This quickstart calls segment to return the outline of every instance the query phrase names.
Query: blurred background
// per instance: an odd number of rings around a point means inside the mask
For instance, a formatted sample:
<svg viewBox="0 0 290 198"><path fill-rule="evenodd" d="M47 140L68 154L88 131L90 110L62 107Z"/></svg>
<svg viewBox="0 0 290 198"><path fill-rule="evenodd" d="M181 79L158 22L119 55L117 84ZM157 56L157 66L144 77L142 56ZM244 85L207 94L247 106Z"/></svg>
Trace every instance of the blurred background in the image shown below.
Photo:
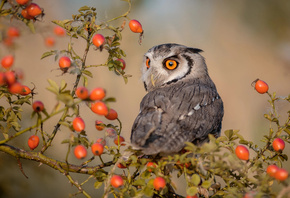
<svg viewBox="0 0 290 198"><path fill-rule="evenodd" d="M143 54L152 46L165 43L177 43L202 49L208 66L209 74L215 83L224 102L225 112L222 131L229 129L239 129L241 134L247 139L259 144L264 134L268 133L269 123L264 119L263 114L269 112L268 96L258 94L251 85L252 81L259 78L267 82L270 88L270 93L275 92L281 96L289 95L290 85L290 1L285 0L277 1L273 0L255 1L248 0L238 1L223 0L217 1L177 0L132 0L132 10L129 17L140 21L145 32L142 45L138 45L138 34L131 33L127 23L123 33L122 48L126 53L126 72L133 75L126 85L122 78L102 67L93 69L94 78L89 80L88 88L102 87L107 90L107 96L114 97L118 100L111 107L118 111L119 117L123 123L123 135L128 142L133 122L139 111L139 105L141 100L146 93L140 78L140 68L142 64ZM97 8L98 23L126 13L128 7L126 2L118 0L34 0L46 12L42 21L36 23L36 35L31 34L28 28L15 20L11 21L11 25L18 26L22 31L22 35L17 41L17 48L15 52L15 68L21 68L25 75L24 84L33 87L31 81L35 84L37 94L34 99L43 101L48 111L52 110L56 102L54 95L45 89L48 85L47 78L60 82L62 78L67 81L69 88L73 86L74 76L69 74L61 75L61 71L57 70L58 64L52 57L40 60L41 55L46 51L66 48L69 38L56 38L56 45L52 48L46 48L44 38L48 36L53 36L53 25L50 20L58 20L71 19L71 14L78 14L77 10L85 5ZM16 159L0 152L0 197L69 197L69 193L76 193L76 188L70 185L66 177L45 165L40 166L39 163L22 160L24 171L29 178L25 178L20 171ZM95 119L108 121L90 111L85 105L81 105L80 113L86 123L87 131L90 141L101 137L105 134L96 130L94 126ZM58 134L53 145L45 154L63 161L67 150L67 145L60 145L61 141L69 137L69 131L63 128ZM88 57L88 64L95 64L102 63L107 59L107 54L91 50ZM33 131L15 139L13 143L24 149L28 149L27 138L36 131ZM290 108L288 103L281 101L276 106L283 122L286 118L286 113ZM37 121L30 119L31 107L27 105L23 111L28 113L23 118L23 128L32 125ZM102 190L94 190L92 181L85 188L95 197L101 197ZM44 124L45 130L50 133L59 116ZM76 39L74 47L81 55L84 49L84 42ZM178 193L185 195L185 186L177 179ZM76 164L81 164L71 153L69 160ZM82 183L85 176L71 175ZM8 52L1 46L0 56ZM10 25L8 21L1 20L2 25ZM289 156L290 147L286 145L286 151ZM99 163L96 159L91 165L95 165ZM123 19L115 23L121 24ZM0 100L0 105L5 102ZM289 172L289 167L285 166Z"/></svg>

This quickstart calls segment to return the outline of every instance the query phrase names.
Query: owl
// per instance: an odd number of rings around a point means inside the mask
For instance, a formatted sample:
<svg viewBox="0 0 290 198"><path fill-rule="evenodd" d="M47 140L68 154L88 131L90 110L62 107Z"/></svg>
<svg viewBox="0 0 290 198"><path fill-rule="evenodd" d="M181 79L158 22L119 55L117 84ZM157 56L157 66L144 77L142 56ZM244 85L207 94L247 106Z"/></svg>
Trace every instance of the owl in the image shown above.
<svg viewBox="0 0 290 198"><path fill-rule="evenodd" d="M173 154L178 152L184 148L186 142L191 142L198 145L208 141L208 135L211 134L217 137L220 135L222 119L224 113L222 100L218 93L216 88L208 73L207 67L204 57L199 54L203 51L196 48L192 48L182 45L169 43L152 47L144 56L142 68L142 78L147 93L142 100L140 106L140 112L134 122L131 134L131 143L135 149L140 149L145 155L164 154Z"/></svg>

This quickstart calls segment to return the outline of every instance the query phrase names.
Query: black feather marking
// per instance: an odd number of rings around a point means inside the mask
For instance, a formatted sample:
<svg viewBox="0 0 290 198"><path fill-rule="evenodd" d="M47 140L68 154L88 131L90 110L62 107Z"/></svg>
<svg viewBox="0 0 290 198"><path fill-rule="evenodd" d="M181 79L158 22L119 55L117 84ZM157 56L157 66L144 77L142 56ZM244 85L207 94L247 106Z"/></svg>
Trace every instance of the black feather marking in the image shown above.
<svg viewBox="0 0 290 198"><path fill-rule="evenodd" d="M143 82L145 90L147 91L147 86L145 82Z"/></svg>

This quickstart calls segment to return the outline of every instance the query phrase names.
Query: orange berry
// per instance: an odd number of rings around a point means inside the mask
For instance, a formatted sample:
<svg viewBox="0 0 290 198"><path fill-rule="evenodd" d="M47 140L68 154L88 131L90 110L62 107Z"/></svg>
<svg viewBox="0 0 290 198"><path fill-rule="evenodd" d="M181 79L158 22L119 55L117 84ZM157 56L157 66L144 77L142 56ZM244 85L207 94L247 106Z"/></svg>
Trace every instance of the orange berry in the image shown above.
<svg viewBox="0 0 290 198"><path fill-rule="evenodd" d="M104 147L106 144L106 140L103 138L98 138L96 141L96 143L102 144Z"/></svg>
<svg viewBox="0 0 290 198"><path fill-rule="evenodd" d="M85 128L85 123L81 117L76 117L75 119L74 117L73 123L73 127L75 131L80 132L84 130Z"/></svg>
<svg viewBox="0 0 290 198"><path fill-rule="evenodd" d="M95 121L95 126L97 130L102 131L105 127L103 122L98 120Z"/></svg>
<svg viewBox="0 0 290 198"><path fill-rule="evenodd" d="M166 185L166 182L164 178L160 177L156 177L153 182L153 187L154 185L155 190L159 191L163 189Z"/></svg>
<svg viewBox="0 0 290 198"><path fill-rule="evenodd" d="M75 90L77 91L75 92L77 97L83 100L87 99L89 96L89 92L87 88L85 87L79 87Z"/></svg>
<svg viewBox="0 0 290 198"><path fill-rule="evenodd" d="M95 34L92 39L93 44L97 47L98 47L102 46L105 42L105 37L101 34Z"/></svg>
<svg viewBox="0 0 290 198"><path fill-rule="evenodd" d="M8 47L12 46L13 44L14 46L14 39L10 37L5 37L7 38L3 38L3 42L5 46L6 45Z"/></svg>
<svg viewBox="0 0 290 198"><path fill-rule="evenodd" d="M255 84L255 88L258 93L263 94L267 92L268 92L269 87L266 82L265 82L261 80L257 80Z"/></svg>
<svg viewBox="0 0 290 198"><path fill-rule="evenodd" d="M105 116L106 118L110 120L114 120L118 118L118 114L117 113L114 109L110 109L108 115Z"/></svg>
<svg viewBox="0 0 290 198"><path fill-rule="evenodd" d="M191 196L187 195L186 198L198 198L197 195Z"/></svg>
<svg viewBox="0 0 290 198"><path fill-rule="evenodd" d="M130 20L129 25L130 30L135 33L142 33L143 31L142 26L140 22L136 20Z"/></svg>
<svg viewBox="0 0 290 198"><path fill-rule="evenodd" d="M28 15L33 16L31 17L35 17L41 14L42 14L42 10L41 9L37 4L33 3L32 3L27 7L27 11Z"/></svg>
<svg viewBox="0 0 290 198"><path fill-rule="evenodd" d="M98 100L102 100L106 95L106 93L104 89L102 88L95 88L91 91L90 96L90 100L94 100L92 101Z"/></svg>
<svg viewBox="0 0 290 198"><path fill-rule="evenodd" d="M269 176L274 177L275 174L278 170L280 168L275 165L270 165L268 166L266 171Z"/></svg>
<svg viewBox="0 0 290 198"><path fill-rule="evenodd" d="M9 37L19 37L20 36L20 32L18 28L14 27L9 27L7 31L8 38Z"/></svg>
<svg viewBox="0 0 290 198"><path fill-rule="evenodd" d="M28 12L28 7L27 7L21 11L21 16L22 14L23 18L30 20L28 19L34 19L34 17L29 15Z"/></svg>
<svg viewBox="0 0 290 198"><path fill-rule="evenodd" d="M153 171L157 166L158 165L154 162L148 162L146 166L146 167L149 172L153 172Z"/></svg>
<svg viewBox="0 0 290 198"><path fill-rule="evenodd" d="M6 80L5 73L4 72L0 72L0 86L2 86L6 84Z"/></svg>
<svg viewBox="0 0 290 198"><path fill-rule="evenodd" d="M9 92L12 94L18 94L22 93L23 89L23 85L21 83L17 82L13 83L13 84L9 86Z"/></svg>
<svg viewBox="0 0 290 198"><path fill-rule="evenodd" d="M5 76L6 82L10 85L14 84L16 81L16 76L14 71L7 71L6 73L5 71Z"/></svg>
<svg viewBox="0 0 290 198"><path fill-rule="evenodd" d="M20 95L24 95L23 96L27 95L31 93L31 89L27 86L23 85L22 88L22 92L21 90Z"/></svg>
<svg viewBox="0 0 290 198"><path fill-rule="evenodd" d="M33 135L29 137L28 141L28 145L31 150L34 150L39 144L39 137L35 135Z"/></svg>
<svg viewBox="0 0 290 198"><path fill-rule="evenodd" d="M65 29L59 26L55 26L54 29L54 34L58 36L65 36L66 32Z"/></svg>
<svg viewBox="0 0 290 198"><path fill-rule="evenodd" d="M27 4L30 0L16 0L16 1L19 5L23 5Z"/></svg>
<svg viewBox="0 0 290 198"><path fill-rule="evenodd" d="M124 185L124 182L122 177L118 175L113 175L110 180L112 186L116 188L118 188Z"/></svg>
<svg viewBox="0 0 290 198"><path fill-rule="evenodd" d="M69 57L65 56L64 56L60 58L59 61L59 66L62 71L66 72L71 65L71 61Z"/></svg>
<svg viewBox="0 0 290 198"><path fill-rule="evenodd" d="M117 166L118 168L123 169L128 168L126 166L121 163L118 163Z"/></svg>
<svg viewBox="0 0 290 198"><path fill-rule="evenodd" d="M38 112L43 111L44 107L44 104L40 101L35 101L32 105L33 110L36 112Z"/></svg>
<svg viewBox="0 0 290 198"><path fill-rule="evenodd" d="M242 160L248 160L249 158L249 151L245 146L241 145L240 145L236 147L235 152L238 158Z"/></svg>
<svg viewBox="0 0 290 198"><path fill-rule="evenodd" d="M81 145L77 145L74 150L74 154L76 158L80 159L84 159L87 155L87 150L85 146Z"/></svg>
<svg viewBox="0 0 290 198"><path fill-rule="evenodd" d="M119 137L119 144L118 141L118 135L116 138L115 136L114 142L117 146L118 144L119 146L120 143L121 146L125 146L125 143L122 142L126 142L125 141L124 137L120 136Z"/></svg>
<svg viewBox="0 0 290 198"><path fill-rule="evenodd" d="M285 169L281 168L277 170L274 176L276 180L281 181L283 181L287 179L288 177L288 173Z"/></svg>
<svg viewBox="0 0 290 198"><path fill-rule="evenodd" d="M99 115L108 115L108 109L105 103L100 101L98 101L96 102L91 104L91 110L95 113Z"/></svg>
<svg viewBox="0 0 290 198"><path fill-rule="evenodd" d="M94 155L98 156L102 155L104 148L105 147L101 144L99 143L95 143L91 146L91 150Z"/></svg>
<svg viewBox="0 0 290 198"><path fill-rule="evenodd" d="M55 39L52 37L46 37L45 40L45 45L48 47L53 47L55 44Z"/></svg>
<svg viewBox="0 0 290 198"><path fill-rule="evenodd" d="M8 55L4 56L1 60L1 64L3 68L8 69L13 65L14 61L14 57L11 55Z"/></svg>
<svg viewBox="0 0 290 198"><path fill-rule="evenodd" d="M272 145L275 151L283 151L285 147L285 143L282 139L278 138L274 139L274 140Z"/></svg>

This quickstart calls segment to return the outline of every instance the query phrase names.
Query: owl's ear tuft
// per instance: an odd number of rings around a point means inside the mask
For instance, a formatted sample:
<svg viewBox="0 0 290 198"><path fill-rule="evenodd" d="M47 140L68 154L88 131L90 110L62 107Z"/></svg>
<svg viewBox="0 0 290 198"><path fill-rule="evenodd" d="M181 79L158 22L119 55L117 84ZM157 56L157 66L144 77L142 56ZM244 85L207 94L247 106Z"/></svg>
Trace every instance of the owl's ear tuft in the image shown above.
<svg viewBox="0 0 290 198"><path fill-rule="evenodd" d="M187 50L193 53L199 53L203 52L203 50L196 48L187 48Z"/></svg>

